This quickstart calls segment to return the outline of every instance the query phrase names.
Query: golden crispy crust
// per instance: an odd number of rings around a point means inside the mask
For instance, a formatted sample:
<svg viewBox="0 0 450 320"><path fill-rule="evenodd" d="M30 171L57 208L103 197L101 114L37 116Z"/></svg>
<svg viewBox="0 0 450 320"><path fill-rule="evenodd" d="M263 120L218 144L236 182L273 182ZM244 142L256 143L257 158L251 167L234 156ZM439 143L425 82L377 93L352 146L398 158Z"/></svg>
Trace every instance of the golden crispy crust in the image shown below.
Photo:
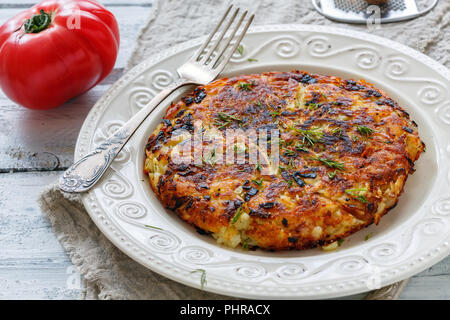
<svg viewBox="0 0 450 320"><path fill-rule="evenodd" d="M169 107L163 121L152 134L146 147L145 173L149 175L152 189L165 206L175 211L182 219L215 237L219 242L233 247L239 244L275 250L308 248L327 244L343 238L380 219L391 208L395 206L408 176L424 147L418 135L416 124L409 119L409 115L384 93L365 81L344 80L338 77L310 74L300 71L287 72L272 72L221 79L199 88L179 102ZM222 132L227 129L280 129L280 167L270 174L264 174L255 164L229 165L208 161L201 165L173 164L170 152L181 140L171 139L177 128L193 132L195 120L201 120L206 131ZM227 121L218 116L220 112L230 116ZM202 143L208 145L207 139Z"/></svg>

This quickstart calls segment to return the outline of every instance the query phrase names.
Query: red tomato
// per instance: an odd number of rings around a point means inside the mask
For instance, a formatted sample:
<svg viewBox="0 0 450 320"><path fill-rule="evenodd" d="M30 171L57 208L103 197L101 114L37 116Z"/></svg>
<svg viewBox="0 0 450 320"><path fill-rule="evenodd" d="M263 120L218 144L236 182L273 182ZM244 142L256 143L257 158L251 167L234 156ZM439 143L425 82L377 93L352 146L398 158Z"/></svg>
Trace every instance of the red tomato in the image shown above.
<svg viewBox="0 0 450 320"><path fill-rule="evenodd" d="M33 109L48 109L56 107L76 96L87 91L105 78L113 69L117 56L120 40L117 22L114 15L94 0L46 0L10 19L0 27L0 85L6 95L12 100L26 107Z"/></svg>

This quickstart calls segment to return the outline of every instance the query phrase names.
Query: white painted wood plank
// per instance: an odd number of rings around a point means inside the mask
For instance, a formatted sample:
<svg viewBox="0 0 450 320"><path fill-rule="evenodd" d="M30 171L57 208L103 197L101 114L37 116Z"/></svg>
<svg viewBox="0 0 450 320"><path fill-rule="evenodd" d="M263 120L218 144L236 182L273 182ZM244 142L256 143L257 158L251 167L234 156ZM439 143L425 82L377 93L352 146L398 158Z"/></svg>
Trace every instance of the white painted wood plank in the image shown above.
<svg viewBox="0 0 450 320"><path fill-rule="evenodd" d="M71 280L80 278L77 274L73 274L76 270L53 233L49 222L41 212L36 201L42 187L56 180L59 173L22 173L18 174L0 174L0 239L1 243L0 256L0 299L75 299L80 296L81 288L77 288Z"/></svg>

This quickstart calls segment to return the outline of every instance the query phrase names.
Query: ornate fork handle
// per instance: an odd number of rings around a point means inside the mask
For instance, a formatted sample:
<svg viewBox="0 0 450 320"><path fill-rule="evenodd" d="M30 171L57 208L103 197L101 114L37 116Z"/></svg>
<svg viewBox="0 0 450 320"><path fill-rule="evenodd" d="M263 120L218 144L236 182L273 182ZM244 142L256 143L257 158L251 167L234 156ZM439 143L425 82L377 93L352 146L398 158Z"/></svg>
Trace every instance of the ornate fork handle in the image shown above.
<svg viewBox="0 0 450 320"><path fill-rule="evenodd" d="M124 146L139 127L155 108L166 98L177 89L185 85L192 84L196 84L181 77L163 90L157 95L140 111L128 121L123 126L110 136L95 149L83 157L66 170L64 174L60 177L59 184L59 188L66 192L84 192L90 189L102 176Z"/></svg>

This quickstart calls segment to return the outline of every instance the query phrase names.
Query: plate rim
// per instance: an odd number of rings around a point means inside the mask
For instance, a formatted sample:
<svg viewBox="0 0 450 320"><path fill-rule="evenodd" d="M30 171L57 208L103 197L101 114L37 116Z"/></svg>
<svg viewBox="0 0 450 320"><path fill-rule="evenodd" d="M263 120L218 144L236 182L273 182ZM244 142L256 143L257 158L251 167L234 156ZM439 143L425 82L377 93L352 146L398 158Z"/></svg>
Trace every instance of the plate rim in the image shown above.
<svg viewBox="0 0 450 320"><path fill-rule="evenodd" d="M384 46L391 45L394 49L401 50L406 55L417 59L450 81L450 70L443 65L426 55L398 42L378 36L355 30L329 26L293 24L258 25L250 29L249 33L281 31L300 31L323 32L329 34L341 35L364 40L371 42L382 41ZM86 131L91 127L96 127L99 119L94 116L103 114L107 107L109 100L118 90L127 85L127 80L135 77L143 69L150 65L156 65L162 60L190 47L200 44L206 36L192 39L162 51L156 55L146 59L128 71L107 90L91 109L82 125L75 147L75 160L79 159L85 152L80 148L83 140L87 138ZM128 256L152 271L180 283L200 289L200 285L187 279L173 276L170 272L163 272L163 270L152 267L137 256L130 252L122 242L117 240L101 222L94 211L97 209L91 207L89 201L95 200L92 191L82 195L82 201L89 215L101 232L118 248ZM416 274L445 258L450 254L450 247L448 241L439 255L435 255L422 261L420 267L410 268L408 272L404 272L400 275L393 275L388 281L384 281L382 285L388 285ZM273 299L300 298L327 298L345 296L368 291L366 287L361 291L356 288L314 295L280 296L269 296ZM208 285L202 290L214 293L247 298L268 298L267 294L259 295L247 295L237 294L232 289L229 293L222 287L218 289Z"/></svg>

